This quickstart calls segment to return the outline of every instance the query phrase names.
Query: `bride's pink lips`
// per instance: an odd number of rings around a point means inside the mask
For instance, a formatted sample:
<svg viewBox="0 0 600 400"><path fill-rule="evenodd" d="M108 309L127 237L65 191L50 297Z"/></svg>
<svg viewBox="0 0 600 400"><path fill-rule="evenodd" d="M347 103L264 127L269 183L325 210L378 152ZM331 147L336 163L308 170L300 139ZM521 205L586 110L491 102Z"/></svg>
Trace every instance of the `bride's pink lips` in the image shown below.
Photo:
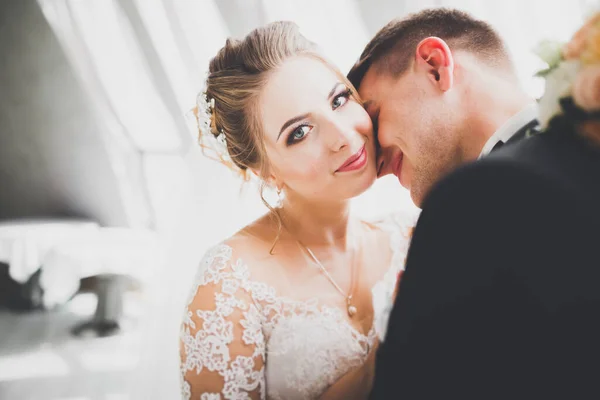
<svg viewBox="0 0 600 400"><path fill-rule="evenodd" d="M346 172L358 170L362 168L366 165L368 157L365 146L364 144L355 154L348 158L342 166L335 171L338 172Z"/></svg>

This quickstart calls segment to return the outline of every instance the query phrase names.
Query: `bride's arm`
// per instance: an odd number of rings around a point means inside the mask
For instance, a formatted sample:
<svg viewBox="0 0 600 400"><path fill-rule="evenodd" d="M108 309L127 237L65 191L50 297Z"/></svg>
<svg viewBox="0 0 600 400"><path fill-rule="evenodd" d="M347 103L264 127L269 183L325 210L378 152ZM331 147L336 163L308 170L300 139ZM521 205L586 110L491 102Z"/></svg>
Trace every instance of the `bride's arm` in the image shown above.
<svg viewBox="0 0 600 400"><path fill-rule="evenodd" d="M203 262L210 265L204 267L205 271L198 279L194 295L187 308L181 328L180 344L182 383L182 399L220 399L224 398L249 399L264 399L265 381L265 342L262 333L260 315L254 304L250 294L243 289L239 279L226 261L227 253L219 252L207 256Z"/></svg>
<svg viewBox="0 0 600 400"><path fill-rule="evenodd" d="M367 399L371 390L374 377L375 365L375 360L378 346L376 344L371 350L365 362L362 366L355 369L347 373L340 379L333 384L320 398L320 400L339 400L337 399L360 400Z"/></svg>

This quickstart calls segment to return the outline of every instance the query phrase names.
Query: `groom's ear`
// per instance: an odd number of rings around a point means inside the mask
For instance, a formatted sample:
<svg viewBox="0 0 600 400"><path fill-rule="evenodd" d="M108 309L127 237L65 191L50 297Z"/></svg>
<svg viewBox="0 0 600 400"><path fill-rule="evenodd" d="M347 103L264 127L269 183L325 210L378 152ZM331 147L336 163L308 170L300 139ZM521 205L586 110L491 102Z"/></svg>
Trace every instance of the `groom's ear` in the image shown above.
<svg viewBox="0 0 600 400"><path fill-rule="evenodd" d="M453 79L454 63L453 56L447 43L443 40L437 37L428 37L420 42L417 46L416 51L416 63L417 68L421 68L427 72L428 76L432 81L440 90L445 91L449 90L453 85Z"/></svg>

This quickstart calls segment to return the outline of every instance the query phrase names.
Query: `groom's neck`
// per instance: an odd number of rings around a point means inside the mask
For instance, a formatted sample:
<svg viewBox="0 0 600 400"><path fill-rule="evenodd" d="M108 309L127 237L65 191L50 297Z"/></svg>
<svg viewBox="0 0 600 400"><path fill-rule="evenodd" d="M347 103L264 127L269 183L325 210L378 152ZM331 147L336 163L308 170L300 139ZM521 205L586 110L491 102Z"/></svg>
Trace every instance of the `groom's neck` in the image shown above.
<svg viewBox="0 0 600 400"><path fill-rule="evenodd" d="M471 92L473 97L469 102L473 111L469 113L470 118L467 118L463 131L462 151L464 160L468 161L477 159L486 143L507 121L534 101L516 84L511 87L503 87L502 82L496 82L494 85L486 86L481 85Z"/></svg>

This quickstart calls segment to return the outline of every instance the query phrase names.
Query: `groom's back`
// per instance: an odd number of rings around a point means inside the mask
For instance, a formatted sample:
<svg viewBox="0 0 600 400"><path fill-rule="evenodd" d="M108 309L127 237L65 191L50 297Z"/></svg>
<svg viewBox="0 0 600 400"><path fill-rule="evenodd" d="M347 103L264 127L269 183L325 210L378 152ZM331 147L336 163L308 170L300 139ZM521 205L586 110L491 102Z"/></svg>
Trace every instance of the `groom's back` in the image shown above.
<svg viewBox="0 0 600 400"><path fill-rule="evenodd" d="M600 368L600 150L571 133L550 131L499 150L483 161L481 167L502 165L498 173L511 166L535 178L522 182L531 186L526 188L516 183L512 190L525 192L539 190L547 195L542 204L529 204L513 210L523 223L513 229L528 232L530 237L521 237L525 242L523 247L500 249L519 261L508 265L511 276L507 289L516 291L512 299L517 315L507 317L506 322L522 333L512 338L514 362L513 368L520 373L529 393L553 397L569 396L573 398L600 397L600 388L596 382ZM543 209L546 213L529 213L532 208Z"/></svg>
<svg viewBox="0 0 600 400"><path fill-rule="evenodd" d="M600 145L590 143L570 132L550 131L518 142L511 146L507 146L489 155L483 162L488 163L509 163L523 169L540 175L540 179L547 180L563 190L578 196L572 199L575 205L581 203L591 217L595 216L597 219L600 215ZM564 212L567 210L557 210L557 212Z"/></svg>
<svg viewBox="0 0 600 400"><path fill-rule="evenodd" d="M483 179L493 178L495 174L500 182L509 180L512 174L524 176L513 178L515 183L504 186L505 191L514 191L512 199L523 193L523 203L501 200L489 204L490 212L504 208L504 212L513 214L514 227L499 224L497 230L489 235L497 244L497 252L486 256L503 259L503 266L493 262L503 284L499 286L497 296L503 299L504 307L496 317L503 326L496 334L499 351L491 351L487 360L476 354L473 358L484 362L476 368L489 368L498 376L490 381L510 390L497 389L516 398L526 393L537 398L559 397L582 398L586 396L600 398L600 387L597 383L597 375L600 371L600 150L571 133L551 131L502 148L471 167L474 174L481 170ZM518 239L504 242L503 238L510 236ZM489 232L496 230L491 218ZM479 234L486 235L488 231L482 230ZM539 191L542 195L528 195ZM485 190L485 186L472 190Z"/></svg>
<svg viewBox="0 0 600 400"><path fill-rule="evenodd" d="M482 160L459 169L442 180L427 197L414 236L385 341L378 354L373 398L402 398L418 399L441 398L482 399L528 398L600 398L600 387L597 383L600 369L600 152L576 137L562 132L548 132L504 147Z"/></svg>

